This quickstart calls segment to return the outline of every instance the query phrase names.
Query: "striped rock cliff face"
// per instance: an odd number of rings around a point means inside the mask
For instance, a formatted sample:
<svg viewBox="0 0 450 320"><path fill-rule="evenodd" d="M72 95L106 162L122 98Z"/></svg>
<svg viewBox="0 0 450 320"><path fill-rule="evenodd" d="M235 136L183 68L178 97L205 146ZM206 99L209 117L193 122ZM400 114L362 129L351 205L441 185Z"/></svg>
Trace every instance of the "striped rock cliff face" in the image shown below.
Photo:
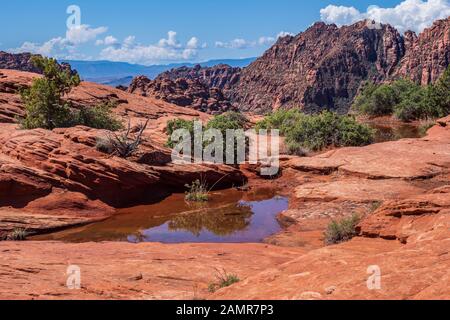
<svg viewBox="0 0 450 320"><path fill-rule="evenodd" d="M407 77L414 81L423 85L426 85L436 81L449 65L450 57L450 18L446 18L448 19L436 21L432 27L427 29L418 36L412 32L407 32L404 37L406 53L402 59L399 67L394 74L398 77Z"/></svg>
<svg viewBox="0 0 450 320"><path fill-rule="evenodd" d="M368 28L364 21L353 25L340 28L334 25L327 25L323 23L317 23L306 31L294 37L289 36L282 38L259 59L242 72L240 81L235 90L233 100L244 110L262 113L283 107L288 108L301 108L309 112L325 109L331 109L346 113L350 104L357 92L362 81L369 79L376 81L383 81L394 71L404 54L403 38L393 27L383 26L380 30Z"/></svg>

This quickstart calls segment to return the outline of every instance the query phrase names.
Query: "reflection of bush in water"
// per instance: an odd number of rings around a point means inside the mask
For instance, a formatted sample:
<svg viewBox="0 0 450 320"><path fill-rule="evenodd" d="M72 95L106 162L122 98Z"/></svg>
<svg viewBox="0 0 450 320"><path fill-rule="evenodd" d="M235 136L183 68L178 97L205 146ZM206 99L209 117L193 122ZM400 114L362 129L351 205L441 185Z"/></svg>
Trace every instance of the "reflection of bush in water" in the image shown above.
<svg viewBox="0 0 450 320"><path fill-rule="evenodd" d="M195 212L182 215L176 217L171 221L170 221L168 226L170 231L188 231L198 237L203 230L207 230L218 236L228 236L236 232L245 230L250 225L250 219L253 214L250 207L245 205L232 205L224 208L199 210Z"/></svg>
<svg viewBox="0 0 450 320"><path fill-rule="evenodd" d="M374 125L373 127L377 130L375 136L375 141L378 142L395 141L406 138L418 138L421 136L418 128L414 126L405 125L397 127L390 127L380 126Z"/></svg>

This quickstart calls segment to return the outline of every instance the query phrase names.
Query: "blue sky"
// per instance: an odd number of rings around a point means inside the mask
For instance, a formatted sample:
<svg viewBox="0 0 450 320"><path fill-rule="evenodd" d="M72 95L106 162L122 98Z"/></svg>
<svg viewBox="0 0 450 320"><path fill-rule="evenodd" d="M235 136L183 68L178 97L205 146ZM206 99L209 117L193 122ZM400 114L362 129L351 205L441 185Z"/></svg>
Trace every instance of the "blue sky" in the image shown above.
<svg viewBox="0 0 450 320"><path fill-rule="evenodd" d="M219 58L237 58L257 56L273 44L280 32L298 34L316 21L322 20L339 24L348 24L367 16L368 6L377 5L382 12L381 18L402 28L420 28L428 26L434 19L450 14L450 6L448 0L431 0L427 1L415 0L386 0L332 1L320 0L312 1L290 0L189 0L143 1L79 0L73 1L57 0L17 0L3 2L0 14L0 50L18 51L31 51L61 58L106 59L148 64L182 61L202 61ZM81 28L70 34L66 34L67 7L73 4L81 8ZM405 13L412 15L409 19L404 19Z"/></svg>

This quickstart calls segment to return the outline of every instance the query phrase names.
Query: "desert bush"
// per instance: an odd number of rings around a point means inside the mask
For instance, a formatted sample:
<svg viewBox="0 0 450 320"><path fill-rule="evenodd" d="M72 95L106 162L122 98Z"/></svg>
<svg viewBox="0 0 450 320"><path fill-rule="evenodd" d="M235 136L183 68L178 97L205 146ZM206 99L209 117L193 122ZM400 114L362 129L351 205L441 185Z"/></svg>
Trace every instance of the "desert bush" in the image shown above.
<svg viewBox="0 0 450 320"><path fill-rule="evenodd" d="M426 118L428 115L428 107L426 97L426 90L421 88L419 85L417 88L408 92L402 96L401 101L395 105L394 112L395 117L400 120L407 122Z"/></svg>
<svg viewBox="0 0 450 320"><path fill-rule="evenodd" d="M428 115L437 118L444 117L450 114L450 65L441 77L434 85L430 85L428 89L427 100L428 98Z"/></svg>
<svg viewBox="0 0 450 320"><path fill-rule="evenodd" d="M127 131L121 134L113 133L104 138L97 138L96 149L101 152L109 154L118 156L122 158L126 158L130 157L137 152L142 142L142 136L148 125L150 119L148 119L145 124L141 125L138 133L133 137L131 135L131 124L129 121Z"/></svg>
<svg viewBox="0 0 450 320"><path fill-rule="evenodd" d="M195 120L190 120L192 121L181 119L176 119L168 121L167 126L167 131L168 139L167 146L170 148L174 148L175 144L172 140L172 136L175 131L183 129L187 130L190 134L192 139L193 139L194 133L194 124Z"/></svg>
<svg viewBox="0 0 450 320"><path fill-rule="evenodd" d="M224 135L227 130L235 130L244 129L247 123L248 123L248 119L243 114L236 112L228 112L221 115L216 116L206 125L206 129L215 129L220 130Z"/></svg>
<svg viewBox="0 0 450 320"><path fill-rule="evenodd" d="M363 88L360 95L356 98L352 108L359 112L373 116L380 116L385 115L392 114L395 104L398 102L396 92L391 86L387 85L382 85L378 86L374 84L368 83Z"/></svg>
<svg viewBox="0 0 450 320"><path fill-rule="evenodd" d="M78 109L73 108L69 102L63 100L64 96L69 93L72 89L80 84L80 79L78 74L70 70L59 65L54 59L35 56L32 59L33 64L43 72L43 77L34 79L30 88L25 89L21 91L21 98L25 105L25 118L20 120L21 127L24 129L32 129L41 128L51 130L58 127L69 127L79 125L83 125L98 129L104 129L115 131L122 128L122 123L112 115L112 110L116 105L110 102L91 107L81 107Z"/></svg>
<svg viewBox="0 0 450 320"><path fill-rule="evenodd" d="M260 130L269 130L276 129L280 130L280 134L285 135L290 128L298 121L306 115L297 109L284 110L286 109L280 109L268 115L261 121L256 124L256 129L259 133Z"/></svg>
<svg viewBox="0 0 450 320"><path fill-rule="evenodd" d="M305 149L302 145L302 144L296 141L289 141L284 144L286 144L287 152L290 155L294 155L298 156L303 157L308 155L308 150Z"/></svg>
<svg viewBox="0 0 450 320"><path fill-rule="evenodd" d="M223 288L228 287L236 283L240 282L240 280L238 276L234 274L229 274L224 270L222 270L216 269L216 279L217 281L210 284L208 288L209 292L212 293L216 292L218 290Z"/></svg>
<svg viewBox="0 0 450 320"><path fill-rule="evenodd" d="M9 241L25 241L29 234L25 229L24 229L19 228L15 229L6 236L6 240Z"/></svg>
<svg viewBox="0 0 450 320"><path fill-rule="evenodd" d="M191 202L207 202L209 199L208 191L206 183L202 182L199 181L201 180L197 180L192 183L193 184L184 186L190 190L186 192L185 200Z"/></svg>
<svg viewBox="0 0 450 320"><path fill-rule="evenodd" d="M281 134L286 137L286 146L289 154L300 155L304 155L310 151L318 151L330 146L340 147L345 146L360 146L370 144L373 140L374 132L369 126L358 123L354 117L350 116L342 116L332 112L326 111L319 114L311 115L304 114L299 110L279 110L267 116L255 126L257 130L266 129L266 130L279 129Z"/></svg>
<svg viewBox="0 0 450 320"><path fill-rule="evenodd" d="M328 245L336 244L348 241L357 235L356 228L360 221L361 220L359 216L354 213L351 217L345 218L339 221L333 220L329 225L324 235L325 237L325 244Z"/></svg>
<svg viewBox="0 0 450 320"><path fill-rule="evenodd" d="M397 80L389 84L384 84L378 85L371 83L364 84L353 104L352 109L358 113L373 116L389 115L394 114L399 120L406 121L411 121L423 119L444 117L450 114L450 66L435 84L423 87L409 80Z"/></svg>
<svg viewBox="0 0 450 320"><path fill-rule="evenodd" d="M308 150L315 151L319 151L330 146L338 147L353 146L360 146L367 145L373 142L374 132L369 126L358 123L354 117L348 116L341 116L329 111L326 111L316 115L309 115L301 117L298 121L293 124L286 134L286 141L288 145L295 142L302 147Z"/></svg>
<svg viewBox="0 0 450 320"><path fill-rule="evenodd" d="M212 120L207 123L205 130L215 129L220 131L223 137L223 153L224 151L223 159L224 163L227 161L226 156L226 143L227 145L226 136L227 130L235 130L234 147L234 159L237 159L238 145L235 141L241 140L247 148L249 142L245 135L244 130L248 122L248 120L243 114L235 112L228 112L221 115L215 116ZM213 138L209 139L205 139L204 144L205 146L210 144L214 142Z"/></svg>
<svg viewBox="0 0 450 320"><path fill-rule="evenodd" d="M112 131L116 131L123 128L122 122L113 116L112 109L116 107L114 103L106 102L93 107L85 107L81 108L78 112L77 120L77 124L83 125L89 127L97 129L104 129Z"/></svg>
<svg viewBox="0 0 450 320"><path fill-rule="evenodd" d="M223 140L224 162L226 161L226 139L225 139L227 130L237 130L244 129L248 122L248 119L242 114L235 112L229 112L216 116L207 123L202 129L205 131L212 129L220 130L224 139ZM185 129L190 133L191 139L191 150L194 150L195 141L194 132L194 124L195 120L190 120L176 119L168 122L167 127L168 141L166 145L170 148L175 148L175 143L172 139L172 135L176 130ZM209 139L204 139L202 145L205 147L213 142L213 138ZM244 131L241 132L242 136L236 136L236 139L245 139ZM237 152L237 144L235 144L235 155Z"/></svg>

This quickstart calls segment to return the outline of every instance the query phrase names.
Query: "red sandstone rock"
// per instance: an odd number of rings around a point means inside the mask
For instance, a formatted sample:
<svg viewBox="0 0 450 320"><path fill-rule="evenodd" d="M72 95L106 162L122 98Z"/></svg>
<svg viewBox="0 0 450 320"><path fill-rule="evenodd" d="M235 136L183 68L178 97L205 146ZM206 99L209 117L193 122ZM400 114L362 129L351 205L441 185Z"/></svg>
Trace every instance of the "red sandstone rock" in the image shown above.
<svg viewBox="0 0 450 320"><path fill-rule="evenodd" d="M10 69L14 70L31 72L36 73L40 73L38 69L32 64L31 59L33 56L32 54L28 53L13 54L1 51L0 52L0 69Z"/></svg>
<svg viewBox="0 0 450 320"><path fill-rule="evenodd" d="M172 80L168 78L159 77L153 81L143 76L141 76L134 79L129 88L128 92L155 98L183 107L188 107L200 111L212 114L218 114L229 111L234 110L229 100L225 98L220 88L210 88L198 80L184 79L183 78Z"/></svg>
<svg viewBox="0 0 450 320"><path fill-rule="evenodd" d="M449 28L450 18L438 21L418 36L408 32L403 36L393 27L384 24L381 30L367 28L366 22L362 21L350 26L339 27L318 23L294 37L288 36L282 38L261 57L239 73L239 79L226 94L241 111L248 111L263 113L280 108L301 108L308 112L330 109L344 113L348 112L350 106L362 82L366 80L378 82L389 81L395 78L408 77L423 85L436 81L449 65L450 57L450 35ZM192 72L180 72L189 76Z"/></svg>
<svg viewBox="0 0 450 320"><path fill-rule="evenodd" d="M450 18L442 20L437 20L432 27L426 29L418 36L411 32L405 33L405 44L406 54L402 59L399 66L393 76L400 77L406 77L420 84L425 85L432 83L438 80L449 64L450 58Z"/></svg>
<svg viewBox="0 0 450 320"><path fill-rule="evenodd" d="M285 249L261 244L183 244L177 245L149 244L106 243L70 244L50 242L28 242L22 243L0 242L0 299L101 299L105 300L116 299L183 299L190 300L208 298L208 284L216 281L216 268L236 274L243 279L267 269L280 265L298 256L304 250L289 248ZM81 266L81 290L70 290L66 287L67 269L70 264Z"/></svg>
<svg viewBox="0 0 450 320"><path fill-rule="evenodd" d="M242 71L239 82L234 89L232 99L239 106L241 110L262 113L283 107L288 108L302 108L308 112L320 110L326 108L343 112L347 112L351 103L359 88L362 81L367 79L381 81L389 76L398 64L404 53L401 35L393 27L385 25L381 30L368 29L365 22L359 22L351 26L338 27L321 23L317 23L304 32L294 37L288 36L282 38L260 58Z"/></svg>
<svg viewBox="0 0 450 320"><path fill-rule="evenodd" d="M49 130L18 130L17 125L10 123L0 124L0 206L26 207L37 214L59 197L53 194L57 190L64 190L84 195L84 198L74 197L71 203L70 197L61 199L59 205L81 218L87 211L92 222L99 219L93 208L104 213L101 218L112 214L105 204L115 207L119 207L158 200L174 191L184 191L184 186L197 179L203 179L211 186L220 180L217 188L245 182L245 177L237 170L227 166L214 166L192 165L183 166L171 164L171 151L163 146L168 140L164 132L167 121L174 118L192 118L208 119L208 115L152 99L131 94L105 86L88 83L83 83L66 98L76 106L91 106L113 100L119 104L113 111L125 122L130 120L135 132L134 127L150 119L149 125L143 136L143 142L139 152L128 159L111 157L96 150L96 139L108 137L109 132L83 127ZM9 100L18 99L16 90L7 89L29 85L35 74L14 71L2 70L3 77L0 81L0 94L8 94L7 105L0 105L0 115L10 107ZM45 210L47 215L57 214L56 210ZM15 122L16 118L9 118L6 122ZM22 105L18 103L18 107L21 111Z"/></svg>
<svg viewBox="0 0 450 320"><path fill-rule="evenodd" d="M232 67L228 65L221 64L211 67L202 67L198 65L192 68L184 67L176 68L158 75L157 79L168 79L175 81L178 79L185 79L198 81L210 88L217 88L221 90L227 98L230 94L230 92L239 81L242 68Z"/></svg>

